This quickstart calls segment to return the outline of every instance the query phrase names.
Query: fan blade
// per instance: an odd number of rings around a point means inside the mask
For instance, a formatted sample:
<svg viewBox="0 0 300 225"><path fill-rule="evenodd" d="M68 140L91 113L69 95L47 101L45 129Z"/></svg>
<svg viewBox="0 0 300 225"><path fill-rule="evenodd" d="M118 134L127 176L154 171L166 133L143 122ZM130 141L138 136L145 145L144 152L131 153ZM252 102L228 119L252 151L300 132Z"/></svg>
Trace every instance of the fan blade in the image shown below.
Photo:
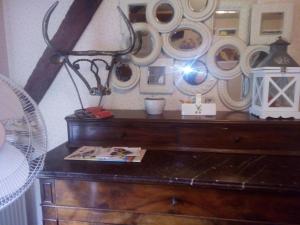
<svg viewBox="0 0 300 225"><path fill-rule="evenodd" d="M23 116L24 115L22 106L18 97L11 88L5 82L0 80L0 104L1 108L0 113L0 120L22 118Z"/></svg>
<svg viewBox="0 0 300 225"><path fill-rule="evenodd" d="M15 147L10 144L5 143L0 152L0 199L15 193L17 191L24 185L26 184L27 179L29 175L30 168L27 160L25 156Z"/></svg>

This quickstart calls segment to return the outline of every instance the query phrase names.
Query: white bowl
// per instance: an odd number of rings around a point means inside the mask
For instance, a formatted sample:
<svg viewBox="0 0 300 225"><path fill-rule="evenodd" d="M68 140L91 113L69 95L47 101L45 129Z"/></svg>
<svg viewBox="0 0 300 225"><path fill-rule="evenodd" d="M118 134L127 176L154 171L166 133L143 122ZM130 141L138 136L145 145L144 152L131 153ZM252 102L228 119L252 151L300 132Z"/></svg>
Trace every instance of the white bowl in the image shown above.
<svg viewBox="0 0 300 225"><path fill-rule="evenodd" d="M157 115L162 114L163 111L166 103L166 100L163 98L146 98L144 99L145 105L145 109L147 113L148 114L153 115Z"/></svg>

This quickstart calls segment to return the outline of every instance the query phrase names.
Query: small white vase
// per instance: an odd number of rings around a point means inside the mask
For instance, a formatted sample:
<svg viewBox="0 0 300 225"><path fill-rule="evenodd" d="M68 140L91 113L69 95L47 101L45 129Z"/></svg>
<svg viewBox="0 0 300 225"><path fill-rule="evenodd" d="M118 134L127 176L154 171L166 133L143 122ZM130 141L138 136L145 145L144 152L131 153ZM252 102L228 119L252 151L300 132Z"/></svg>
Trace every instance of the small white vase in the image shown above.
<svg viewBox="0 0 300 225"><path fill-rule="evenodd" d="M166 103L166 100L163 98L146 98L144 99L145 105L145 109L147 113L147 114L152 115L157 115L162 114L163 111Z"/></svg>

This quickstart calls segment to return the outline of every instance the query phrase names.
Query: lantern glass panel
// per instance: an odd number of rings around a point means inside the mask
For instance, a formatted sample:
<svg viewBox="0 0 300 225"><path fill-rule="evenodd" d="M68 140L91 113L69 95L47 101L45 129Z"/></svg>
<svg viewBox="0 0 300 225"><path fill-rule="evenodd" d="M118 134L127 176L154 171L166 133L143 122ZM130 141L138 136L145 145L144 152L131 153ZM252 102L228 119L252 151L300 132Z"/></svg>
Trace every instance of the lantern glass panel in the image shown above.
<svg viewBox="0 0 300 225"><path fill-rule="evenodd" d="M273 99L269 102L271 103L270 107L292 107L292 106L288 101L283 95L281 95L274 101L272 101Z"/></svg>
<svg viewBox="0 0 300 225"><path fill-rule="evenodd" d="M294 99L295 95L294 97L295 92L296 82L294 82L285 92L285 93L289 99L293 102L294 102L295 98Z"/></svg>

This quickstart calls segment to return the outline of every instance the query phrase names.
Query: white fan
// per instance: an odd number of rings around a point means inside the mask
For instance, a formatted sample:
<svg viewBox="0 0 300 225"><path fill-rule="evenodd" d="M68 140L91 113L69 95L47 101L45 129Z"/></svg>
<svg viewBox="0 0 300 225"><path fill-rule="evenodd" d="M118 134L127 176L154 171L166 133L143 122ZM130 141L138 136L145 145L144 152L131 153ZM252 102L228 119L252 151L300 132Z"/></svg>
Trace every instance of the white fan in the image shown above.
<svg viewBox="0 0 300 225"><path fill-rule="evenodd" d="M31 185L38 172L42 169L47 149L46 129L42 118L37 106L28 94L23 90L4 76L0 74L0 210L7 206L23 194Z"/></svg>

